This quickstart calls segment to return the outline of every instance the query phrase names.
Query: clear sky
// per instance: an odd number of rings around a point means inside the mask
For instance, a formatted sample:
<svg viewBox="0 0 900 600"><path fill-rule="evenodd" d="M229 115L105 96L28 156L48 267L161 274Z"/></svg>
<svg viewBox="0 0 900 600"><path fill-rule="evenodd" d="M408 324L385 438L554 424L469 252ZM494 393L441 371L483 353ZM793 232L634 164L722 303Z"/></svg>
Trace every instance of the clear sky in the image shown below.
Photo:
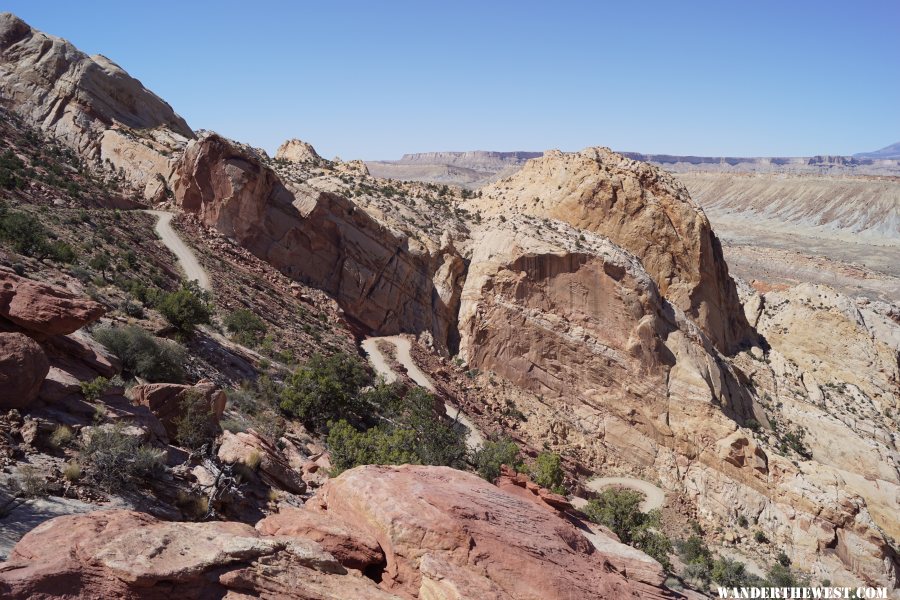
<svg viewBox="0 0 900 600"><path fill-rule="evenodd" d="M900 140L900 0L876 1L735 0L595 1L327 1L84 1L1 0L0 9L12 11L40 30L69 39L84 51L109 56L172 105L194 129L205 128L273 151L284 138L297 137L313 143L324 157L397 159L402 153L437 150L574 150L593 145L651 153L742 156L844 154L873 150Z"/></svg>

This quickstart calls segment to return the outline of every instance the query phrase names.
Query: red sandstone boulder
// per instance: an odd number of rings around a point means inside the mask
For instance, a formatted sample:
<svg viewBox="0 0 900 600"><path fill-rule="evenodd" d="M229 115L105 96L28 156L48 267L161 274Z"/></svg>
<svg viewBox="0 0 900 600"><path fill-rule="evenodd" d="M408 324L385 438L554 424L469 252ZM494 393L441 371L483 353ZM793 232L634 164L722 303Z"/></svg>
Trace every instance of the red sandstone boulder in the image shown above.
<svg viewBox="0 0 900 600"><path fill-rule="evenodd" d="M407 466L367 466L355 468L326 483L310 506L318 505L329 518L338 520L355 532L362 532L376 539L387 557L381 586L393 592L420 598L473 598L571 600L587 598L657 598L674 596L673 592L653 584L627 578L631 563L620 554L612 555L597 551L576 527L550 510L536 506L534 501L504 491L474 475L446 467Z"/></svg>
<svg viewBox="0 0 900 600"><path fill-rule="evenodd" d="M0 267L0 316L29 332L32 337L44 338L48 336L69 334L94 321L101 317L105 311L103 306L91 300L81 298L59 287L17 276L13 271Z"/></svg>
<svg viewBox="0 0 900 600"><path fill-rule="evenodd" d="M499 488L526 499L560 514L573 510L571 503L564 497L536 484L524 473L518 473L505 465L501 465L501 474L495 483Z"/></svg>
<svg viewBox="0 0 900 600"><path fill-rule="evenodd" d="M193 386L189 385L162 383L146 384L136 386L130 390L131 400L136 405L146 406L163 424L169 437L174 439L177 435L177 422L183 414L184 404L187 394L196 392L208 404L210 411L210 427L218 430L218 423L224 411L227 399L223 391L210 382L202 381Z"/></svg>
<svg viewBox="0 0 900 600"><path fill-rule="evenodd" d="M354 531L334 517L318 511L288 507L256 524L256 528L261 534L270 535L300 537L310 539L320 544L325 550L333 555L345 567L362 570L384 562L384 553L374 538L362 532Z"/></svg>
<svg viewBox="0 0 900 600"><path fill-rule="evenodd" d="M229 598L356 600L397 600L397 596L382 591L369 579L347 571L315 542L306 539L262 536L249 525L233 522L184 523L160 521L148 515L130 511L98 511L92 513L59 517L43 523L24 536L13 549L9 562L0 563L0 597L11 600L57 597L85 599L116 598L140 598L146 600Z"/></svg>
<svg viewBox="0 0 900 600"><path fill-rule="evenodd" d="M34 340L20 333L0 333L0 410L25 408L35 399L49 370L49 362L43 350Z"/></svg>

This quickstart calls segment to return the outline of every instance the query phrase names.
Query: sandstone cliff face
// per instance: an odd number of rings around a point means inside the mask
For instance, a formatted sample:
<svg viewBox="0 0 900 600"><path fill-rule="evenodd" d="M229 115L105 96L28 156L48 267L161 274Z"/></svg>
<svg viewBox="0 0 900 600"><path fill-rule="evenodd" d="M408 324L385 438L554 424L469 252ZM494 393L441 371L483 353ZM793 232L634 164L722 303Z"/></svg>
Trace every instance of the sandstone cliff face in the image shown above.
<svg viewBox="0 0 900 600"><path fill-rule="evenodd" d="M434 252L410 243L409 238L384 226L346 197L294 182L285 183L257 157L216 135L209 135L189 144L178 167L174 189L177 202L187 212L196 213L205 225L213 227L293 278L327 291L364 331L385 334L405 332L430 334L440 349L454 344L457 298L452 292L464 267L462 258L450 242Z"/></svg>
<svg viewBox="0 0 900 600"><path fill-rule="evenodd" d="M493 214L516 213L561 220L581 229L599 233L637 256L664 296L697 323L721 351L730 352L753 339L752 331L743 316L735 287L729 276L719 243L706 217L691 200L686 190L674 178L652 166L627 159L604 148L592 148L576 153L548 152L541 158L530 161L515 175L484 188L481 197L469 201L470 208Z"/></svg>
<svg viewBox="0 0 900 600"><path fill-rule="evenodd" d="M754 415L752 398L740 389L735 377L704 335L661 297L653 280L637 258L599 236L574 230L564 225L548 226L516 217L503 223L493 220L474 232L473 254L460 311L461 346L471 365L493 370L531 392L596 413L600 433L607 429L602 422L618 423L661 443L693 453L697 434L716 438L732 431L735 425L725 414L742 421ZM699 431L696 422L706 419Z"/></svg>
<svg viewBox="0 0 900 600"><path fill-rule="evenodd" d="M20 19L9 13L0 16L0 99L7 107L20 115L30 124L41 128L71 147L84 159L99 166L112 175L120 175L147 199L160 199L164 193L164 182L170 175L173 163L171 155L178 152L193 133L186 123L171 107L105 56L89 57L64 40L33 29Z"/></svg>

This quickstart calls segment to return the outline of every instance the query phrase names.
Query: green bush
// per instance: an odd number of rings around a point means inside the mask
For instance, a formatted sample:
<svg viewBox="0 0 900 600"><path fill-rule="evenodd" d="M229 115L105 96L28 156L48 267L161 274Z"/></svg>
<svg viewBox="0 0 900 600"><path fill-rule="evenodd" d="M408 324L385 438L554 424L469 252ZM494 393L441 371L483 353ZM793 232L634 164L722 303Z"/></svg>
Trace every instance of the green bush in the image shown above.
<svg viewBox="0 0 900 600"><path fill-rule="evenodd" d="M311 357L307 363L296 370L287 380L280 396L280 405L282 410L304 422L307 426L318 427L330 421L358 414L362 405L359 396L360 389L372 381L361 360L344 352L327 357L317 354Z"/></svg>
<svg viewBox="0 0 900 600"><path fill-rule="evenodd" d="M532 478L535 483L556 493L565 495L566 491L563 486L564 478L564 473L561 467L561 458L558 454L546 452L541 452L537 458L531 472Z"/></svg>
<svg viewBox="0 0 900 600"><path fill-rule="evenodd" d="M180 383L184 377L183 365L187 357L182 347L172 342L158 340L138 326L101 328L94 330L93 337L121 359L124 370L152 382L167 382Z"/></svg>
<svg viewBox="0 0 900 600"><path fill-rule="evenodd" d="M712 554L708 547L699 535L693 534L686 540L676 542L675 546L678 554L685 567L682 573L683 578L698 585L707 586L711 583L711 571L713 564Z"/></svg>
<svg viewBox="0 0 900 600"><path fill-rule="evenodd" d="M42 257L49 253L48 233L42 224L35 218L23 212L8 211L3 208L0 212L0 237L11 245L16 252L29 256Z"/></svg>
<svg viewBox="0 0 900 600"><path fill-rule="evenodd" d="M238 309L229 314L224 318L223 323L226 328L232 335L233 339L244 346L253 347L259 344L261 338L266 335L267 327L263 320L250 310L244 309Z"/></svg>
<svg viewBox="0 0 900 600"><path fill-rule="evenodd" d="M711 577L713 581L722 586L727 587L742 587L747 580L747 574L745 564L725 558L721 558L714 561L711 571Z"/></svg>
<svg viewBox="0 0 900 600"><path fill-rule="evenodd" d="M107 272L111 266L111 262L109 256L103 252L94 256L89 260L88 265L91 269L100 272L105 281L107 278Z"/></svg>
<svg viewBox="0 0 900 600"><path fill-rule="evenodd" d="M50 234L38 219L27 213L8 210L5 204L0 203L0 239L10 245L16 252L42 260L48 258L57 262L68 263L74 262L77 257L73 248L67 243L60 241L50 241Z"/></svg>
<svg viewBox="0 0 900 600"><path fill-rule="evenodd" d="M190 287L184 287L178 291L166 294L162 297L156 305L157 310L176 328L181 335L188 336L192 334L197 325L210 323L211 310L202 295Z"/></svg>
<svg viewBox="0 0 900 600"><path fill-rule="evenodd" d="M24 173L25 163L8 148L0 157L0 187L10 190L23 188L26 180Z"/></svg>
<svg viewBox="0 0 900 600"><path fill-rule="evenodd" d="M104 377L98 377L88 382L83 381L79 383L82 394L86 400L94 402L100 399L109 387L109 380Z"/></svg>
<svg viewBox="0 0 900 600"><path fill-rule="evenodd" d="M622 542L633 546L643 551L661 563L666 570L672 568L668 556L672 551L672 545L669 539L659 531L661 524L661 513L657 510L653 510L648 513L641 512L639 507L644 495L632 490L607 488L598 497L589 501L583 511L589 520L607 526L619 537Z"/></svg>
<svg viewBox="0 0 900 600"><path fill-rule="evenodd" d="M327 443L331 457L332 474L336 475L355 466L367 464L420 464L414 451L415 441L410 430L392 430L386 427L376 427L363 431L359 431L343 419L330 425Z"/></svg>
<svg viewBox="0 0 900 600"><path fill-rule="evenodd" d="M516 443L507 437L495 441L491 440L484 443L482 447L475 452L473 457L476 470L480 476L490 482L494 482L500 476L500 467L504 464L519 471L522 466L518 457L519 449Z"/></svg>
<svg viewBox="0 0 900 600"><path fill-rule="evenodd" d="M368 428L361 424L359 430L344 419L330 425L327 440L335 473L363 464L408 464L441 465L459 468L465 465L466 448L463 436L454 425L435 411L436 402L433 396L421 388L414 388L405 394L391 395L391 391L400 391L397 386L377 386L373 392L376 399L368 398L369 406L377 411L380 416L380 424Z"/></svg>

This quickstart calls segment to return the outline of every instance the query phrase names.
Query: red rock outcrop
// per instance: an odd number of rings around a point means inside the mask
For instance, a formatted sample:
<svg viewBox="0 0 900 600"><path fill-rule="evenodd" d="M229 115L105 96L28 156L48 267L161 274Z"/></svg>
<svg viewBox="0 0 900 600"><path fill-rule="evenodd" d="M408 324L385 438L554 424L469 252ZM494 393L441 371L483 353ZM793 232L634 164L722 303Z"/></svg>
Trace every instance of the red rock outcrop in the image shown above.
<svg viewBox="0 0 900 600"><path fill-rule="evenodd" d="M40 345L30 338L22 334L0 332L0 410L25 408L36 398L43 382L49 371L49 362Z"/></svg>
<svg viewBox="0 0 900 600"><path fill-rule="evenodd" d="M0 267L0 327L4 318L27 332L29 336L41 339L49 336L69 334L94 321L104 314L105 310L103 306L91 300L81 298L59 287L21 277L8 269Z"/></svg>
<svg viewBox="0 0 900 600"><path fill-rule="evenodd" d="M693 319L723 353L733 351L743 343L755 339L745 317L719 243L706 216L691 199L686 189L675 178L656 167L626 158L605 148L589 148L577 153L547 152L543 157L531 160L517 173L482 189L482 196L468 201L471 208L494 214L521 214L558 219L580 229L599 233L637 256L664 296Z"/></svg>
<svg viewBox="0 0 900 600"><path fill-rule="evenodd" d="M135 405L146 406L163 424L169 437L173 439L177 438L178 420L183 415L184 409L183 404L188 393L196 393L209 407L209 424L212 429L218 430L219 420L224 412L227 399L223 391L210 382L201 381L195 385L189 385L162 383L146 384L135 386L129 391L132 401Z"/></svg>
<svg viewBox="0 0 900 600"><path fill-rule="evenodd" d="M160 521L146 514L128 511L100 511L86 514L59 517L42 524L24 536L15 547L8 562L0 564L0 596L10 600L28 600L44 597L59 597L85 599L118 598L139 598L147 600L234 598L349 600L397 600L397 596L384 592L371 580L345 569L316 543L303 538L262 536L250 525L231 522L188 523Z"/></svg>
<svg viewBox="0 0 900 600"><path fill-rule="evenodd" d="M457 280L464 269L463 259L449 242L437 253L412 247L408 238L385 227L346 197L291 183L290 189L250 150L211 133L189 144L177 169L174 191L176 200L184 211L197 214L204 226L213 227L296 280L320 288L336 299L347 315L368 331L384 334L429 332L440 347L446 347L454 334L458 296L443 291L460 287Z"/></svg>
<svg viewBox="0 0 900 600"><path fill-rule="evenodd" d="M530 501L504 491L472 474L444 467L405 466L393 467L369 466L355 468L328 482L313 500L329 516L377 540L386 557L381 586L387 590L413 598L467 598L569 600L597 597L636 598L655 598L675 596L663 588L627 579L628 563L621 557L599 553L574 525Z"/></svg>
<svg viewBox="0 0 900 600"><path fill-rule="evenodd" d="M361 570L384 563L385 559L384 554L376 539L363 532L352 529L333 515L317 511L287 507L257 523L256 528L262 535L290 536L308 538L318 543L346 567Z"/></svg>

